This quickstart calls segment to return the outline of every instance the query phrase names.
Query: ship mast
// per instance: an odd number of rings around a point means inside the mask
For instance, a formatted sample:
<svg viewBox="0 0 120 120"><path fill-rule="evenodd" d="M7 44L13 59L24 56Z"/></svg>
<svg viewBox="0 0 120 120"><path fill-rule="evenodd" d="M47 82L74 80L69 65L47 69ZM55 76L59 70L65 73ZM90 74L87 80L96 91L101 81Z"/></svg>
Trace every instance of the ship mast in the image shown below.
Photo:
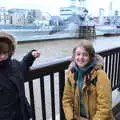
<svg viewBox="0 0 120 120"><path fill-rule="evenodd" d="M70 5L73 6L85 7L86 4L86 0L70 0Z"/></svg>

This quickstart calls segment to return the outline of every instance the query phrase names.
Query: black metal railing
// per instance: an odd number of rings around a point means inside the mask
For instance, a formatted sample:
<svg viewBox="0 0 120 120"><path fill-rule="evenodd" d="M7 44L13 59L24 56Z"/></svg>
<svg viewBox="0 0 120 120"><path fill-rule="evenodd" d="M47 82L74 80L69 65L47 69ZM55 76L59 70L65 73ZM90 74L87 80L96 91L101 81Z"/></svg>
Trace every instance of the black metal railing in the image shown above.
<svg viewBox="0 0 120 120"><path fill-rule="evenodd" d="M34 67L32 67L29 73L28 85L29 87L29 94L30 102L34 112L32 120L49 120L50 117L51 119L52 120L56 120L56 116L58 115L60 116L58 116L60 120L64 120L64 114L62 108L62 101L61 103L63 93L65 78L65 72L67 68L70 63L71 59L69 58L64 58L66 59L61 59L58 61L53 62L46 64ZM98 53L102 56L103 56L105 64L104 65L104 69L107 73L109 77L111 80L112 90L117 89L115 88L120 88L120 47L118 48L114 48L107 50L99 52Z"/></svg>
<svg viewBox="0 0 120 120"><path fill-rule="evenodd" d="M104 63L104 69L107 73L109 78L110 78L112 87L112 90L117 89L120 84L120 79L119 81L120 77L120 47L116 48L115 48L104 51L99 52L100 55L104 57L104 61L105 65Z"/></svg>

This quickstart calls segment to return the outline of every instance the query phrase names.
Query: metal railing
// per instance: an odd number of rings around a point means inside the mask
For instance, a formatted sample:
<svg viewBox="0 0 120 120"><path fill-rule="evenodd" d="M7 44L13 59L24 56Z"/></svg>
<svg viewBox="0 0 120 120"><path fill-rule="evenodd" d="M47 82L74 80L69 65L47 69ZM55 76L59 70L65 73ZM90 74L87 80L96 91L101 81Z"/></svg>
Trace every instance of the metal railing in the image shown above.
<svg viewBox="0 0 120 120"><path fill-rule="evenodd" d="M61 59L58 61L57 61L42 65L31 68L31 69L28 76L29 76L28 81L29 90L30 102L34 112L32 120L46 120L50 118L52 119L50 120L56 120L56 117L59 112L59 118L60 120L64 120L64 114L62 108L62 101L61 103L63 93L65 78L65 71L70 63L71 59L69 58L64 58L66 59ZM109 77L111 80L112 90L117 89L115 88L120 88L120 47L118 48L114 48L107 50L99 52L98 52L104 59L104 69L107 73ZM33 85L36 84L40 86L34 87L37 85ZM36 83L34 83L34 81L39 81ZM37 97L35 100L35 93ZM50 110L47 112L48 108ZM36 87L36 91L34 90ZM56 103L56 99L58 100ZM49 115L46 114L49 113ZM47 93L46 91L47 88ZM38 92L39 90L39 94Z"/></svg>

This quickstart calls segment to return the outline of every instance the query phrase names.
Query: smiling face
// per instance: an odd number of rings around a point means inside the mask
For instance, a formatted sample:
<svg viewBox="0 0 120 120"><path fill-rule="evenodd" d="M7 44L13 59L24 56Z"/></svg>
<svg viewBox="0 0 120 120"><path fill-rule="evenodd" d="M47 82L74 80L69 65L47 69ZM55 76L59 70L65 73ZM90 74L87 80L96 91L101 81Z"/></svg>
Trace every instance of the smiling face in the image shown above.
<svg viewBox="0 0 120 120"><path fill-rule="evenodd" d="M90 59L89 53L82 47L77 47L74 54L74 59L75 63L79 66L77 67L83 68L89 63Z"/></svg>
<svg viewBox="0 0 120 120"><path fill-rule="evenodd" d="M95 56L95 51L93 47L92 42L89 40L80 40L79 44L76 45L73 49L73 53L72 58L75 63L81 68L85 67L85 66L93 60Z"/></svg>

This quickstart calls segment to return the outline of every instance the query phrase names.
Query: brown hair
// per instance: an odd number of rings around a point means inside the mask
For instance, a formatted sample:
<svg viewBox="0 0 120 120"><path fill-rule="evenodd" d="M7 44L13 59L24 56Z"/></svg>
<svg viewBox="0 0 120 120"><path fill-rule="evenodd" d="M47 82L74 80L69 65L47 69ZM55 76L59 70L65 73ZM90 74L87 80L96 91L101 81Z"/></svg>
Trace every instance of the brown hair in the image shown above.
<svg viewBox="0 0 120 120"><path fill-rule="evenodd" d="M88 53L90 57L90 61L91 60L95 57L95 50L94 50L92 42L89 40L81 40L80 43L73 48L73 54L72 58L74 61L75 53L76 49L79 47L83 47Z"/></svg>

